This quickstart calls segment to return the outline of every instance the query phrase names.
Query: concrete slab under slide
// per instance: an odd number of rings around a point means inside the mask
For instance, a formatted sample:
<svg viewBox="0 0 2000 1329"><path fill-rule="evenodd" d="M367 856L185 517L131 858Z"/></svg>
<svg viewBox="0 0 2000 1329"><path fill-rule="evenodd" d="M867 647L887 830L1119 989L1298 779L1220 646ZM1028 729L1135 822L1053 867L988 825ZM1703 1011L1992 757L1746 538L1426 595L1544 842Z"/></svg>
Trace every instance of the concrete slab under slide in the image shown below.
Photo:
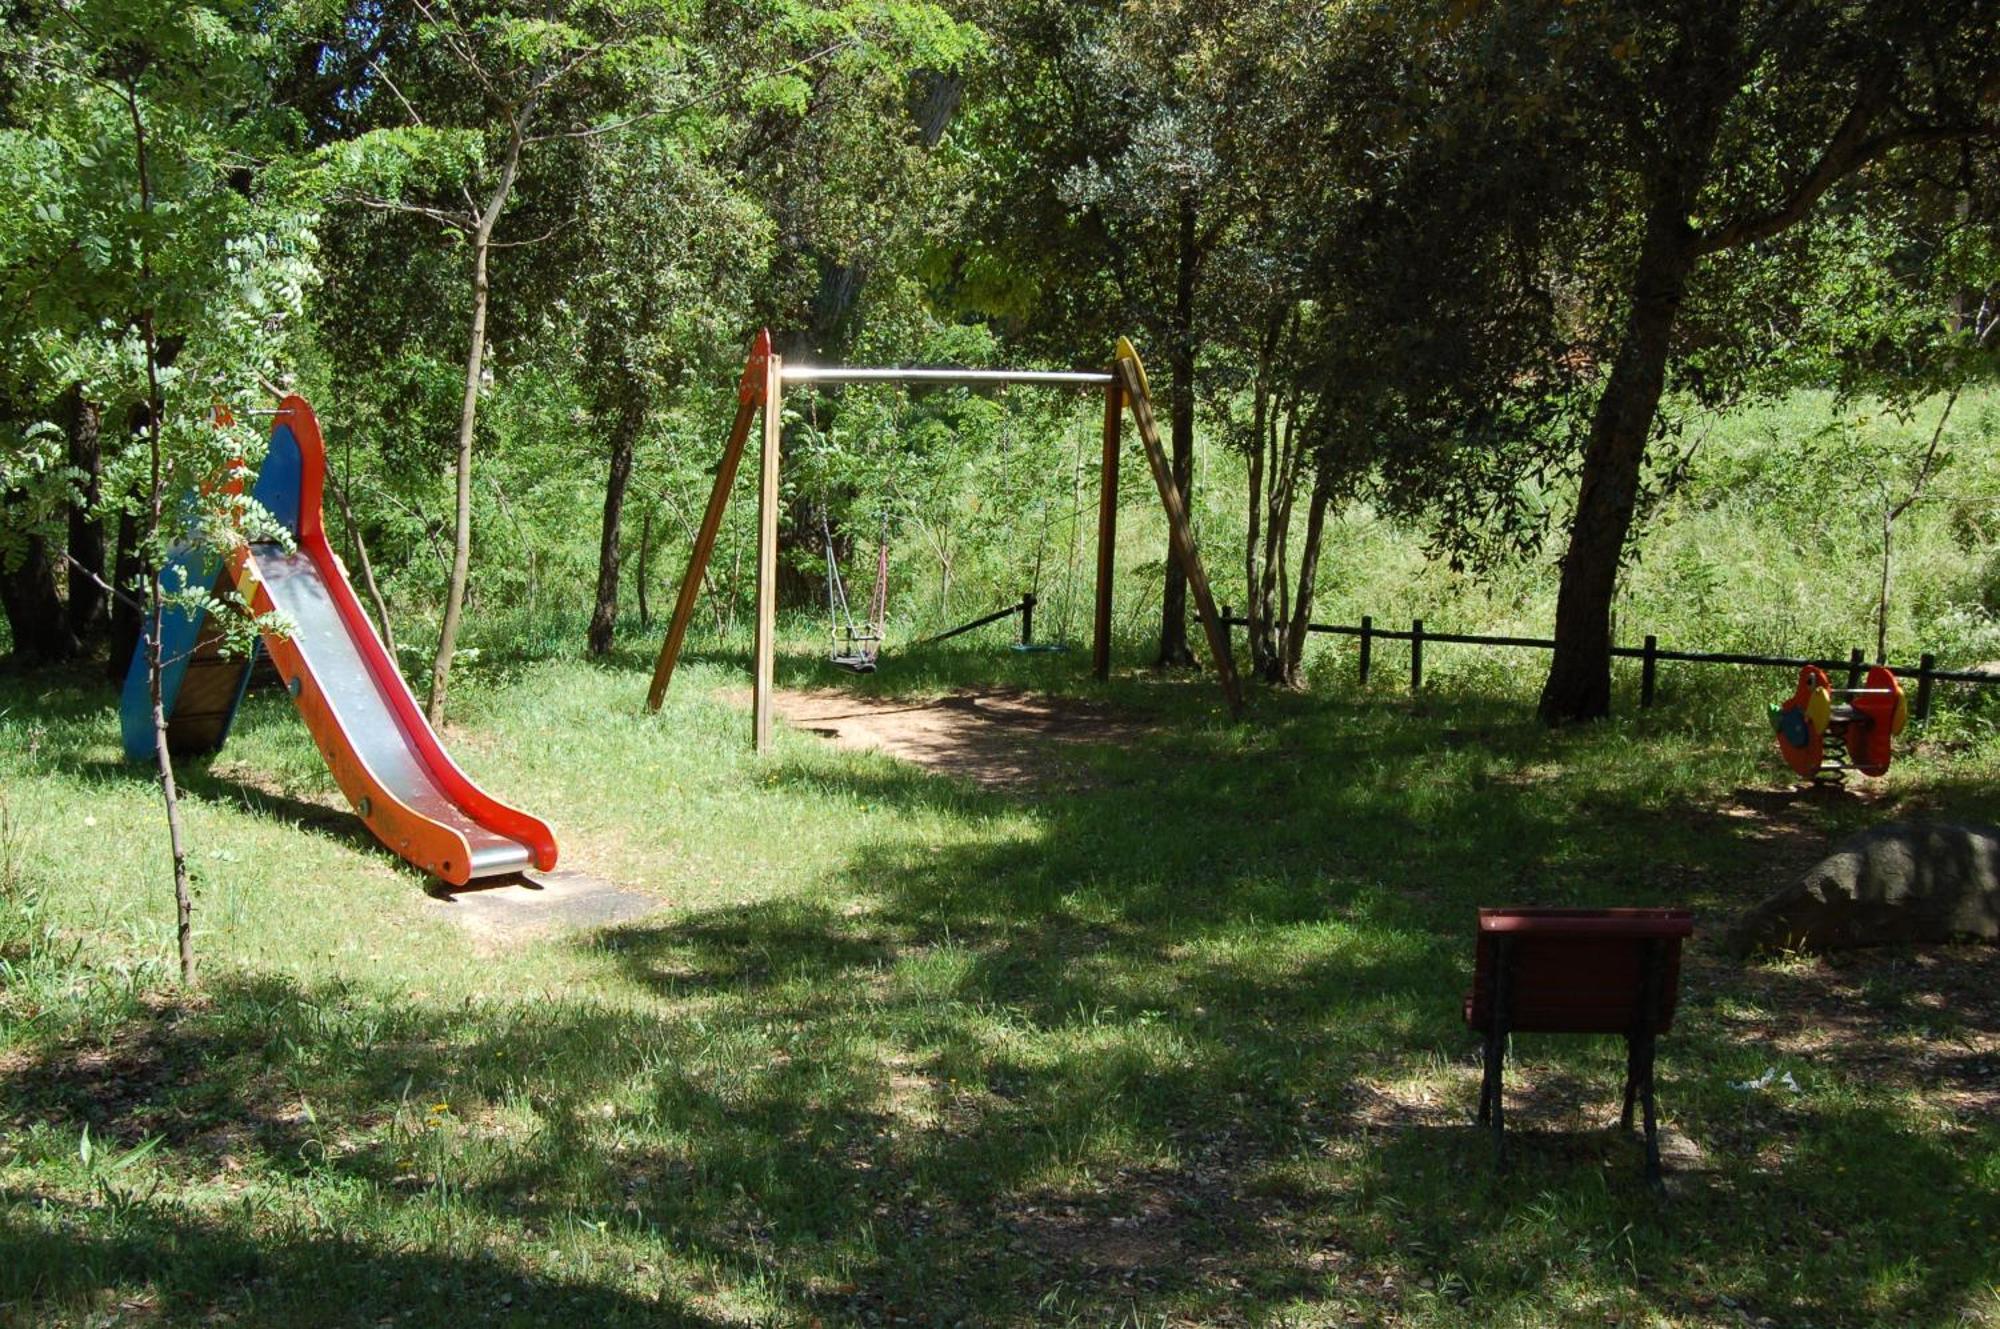
<svg viewBox="0 0 2000 1329"><path fill-rule="evenodd" d="M626 888L584 872L560 869L550 872L476 881L464 887L440 888L429 896L429 907L483 941L499 944L524 942L556 932L589 931L634 921L664 908L667 902L658 896Z"/></svg>

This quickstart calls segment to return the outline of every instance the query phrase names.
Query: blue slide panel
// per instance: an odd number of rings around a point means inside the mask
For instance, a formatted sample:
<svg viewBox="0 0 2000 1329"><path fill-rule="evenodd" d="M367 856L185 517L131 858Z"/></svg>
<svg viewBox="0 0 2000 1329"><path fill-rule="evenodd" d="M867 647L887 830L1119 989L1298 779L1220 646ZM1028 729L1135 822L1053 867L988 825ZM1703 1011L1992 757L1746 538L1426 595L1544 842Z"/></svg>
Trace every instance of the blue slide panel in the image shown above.
<svg viewBox="0 0 2000 1329"><path fill-rule="evenodd" d="M155 738L150 694L148 652L152 623L148 621L131 661L123 687L120 712L124 750L129 759L148 762L155 757ZM162 612L160 626L162 653L161 688L164 713L171 718L178 694L201 634L205 615L178 607L167 607ZM164 587L178 586L183 573L189 586L212 586L222 564L212 551L196 546L177 546L161 578Z"/></svg>
<svg viewBox="0 0 2000 1329"><path fill-rule="evenodd" d="M302 469L301 449L288 426L275 430L251 495L280 522L296 534L299 517ZM123 747L128 760L151 761L156 757L147 654L152 623L148 620L131 660L121 694L120 717ZM170 725L183 681L201 638L205 614L168 606L161 615L162 670L161 683L163 709ZM186 586L212 589L223 566L220 556L189 539L174 546L162 576L163 587ZM249 682L250 661L245 661L235 698L238 704ZM222 721L221 733L225 738L236 707L232 704L229 717Z"/></svg>

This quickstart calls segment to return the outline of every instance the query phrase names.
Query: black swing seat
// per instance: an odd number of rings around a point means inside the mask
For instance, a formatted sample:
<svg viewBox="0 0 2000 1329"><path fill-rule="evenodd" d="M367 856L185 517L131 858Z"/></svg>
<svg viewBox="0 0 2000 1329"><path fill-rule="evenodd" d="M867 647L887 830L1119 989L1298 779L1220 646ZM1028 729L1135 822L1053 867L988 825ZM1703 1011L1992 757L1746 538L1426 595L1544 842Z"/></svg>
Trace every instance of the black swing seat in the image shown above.
<svg viewBox="0 0 2000 1329"><path fill-rule="evenodd" d="M866 624L835 630L828 660L831 665L859 674L868 674L876 671L882 633L875 624Z"/></svg>

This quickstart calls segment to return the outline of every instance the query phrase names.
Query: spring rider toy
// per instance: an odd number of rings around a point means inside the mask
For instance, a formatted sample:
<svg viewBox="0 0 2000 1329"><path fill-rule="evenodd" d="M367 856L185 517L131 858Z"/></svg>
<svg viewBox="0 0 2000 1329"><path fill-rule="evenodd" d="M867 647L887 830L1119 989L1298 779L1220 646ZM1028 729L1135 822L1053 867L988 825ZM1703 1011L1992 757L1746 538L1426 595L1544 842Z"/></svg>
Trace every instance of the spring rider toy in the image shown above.
<svg viewBox="0 0 2000 1329"><path fill-rule="evenodd" d="M1769 717L1782 756L1795 772L1813 782L1839 782L1850 768L1875 778L1885 774L1891 763L1893 738L1905 729L1909 709L1899 680L1886 666L1871 666L1859 688L1833 689L1825 671L1810 664L1801 669L1796 690L1789 700L1769 706Z"/></svg>

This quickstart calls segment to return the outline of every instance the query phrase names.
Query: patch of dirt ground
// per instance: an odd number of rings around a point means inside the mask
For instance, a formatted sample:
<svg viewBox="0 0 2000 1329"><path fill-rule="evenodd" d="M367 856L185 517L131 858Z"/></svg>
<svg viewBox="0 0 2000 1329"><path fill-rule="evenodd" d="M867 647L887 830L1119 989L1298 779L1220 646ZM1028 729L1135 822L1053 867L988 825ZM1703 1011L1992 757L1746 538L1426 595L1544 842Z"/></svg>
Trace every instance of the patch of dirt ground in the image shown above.
<svg viewBox="0 0 2000 1329"><path fill-rule="evenodd" d="M1147 724L1090 703L1015 690L961 691L928 700L861 697L836 691L778 689L773 696L774 713L790 725L818 735L845 749L879 751L940 773L968 779L985 788L1015 791L1051 785L1078 787L1084 778L1080 749L1093 745L1124 746L1148 732Z"/></svg>

